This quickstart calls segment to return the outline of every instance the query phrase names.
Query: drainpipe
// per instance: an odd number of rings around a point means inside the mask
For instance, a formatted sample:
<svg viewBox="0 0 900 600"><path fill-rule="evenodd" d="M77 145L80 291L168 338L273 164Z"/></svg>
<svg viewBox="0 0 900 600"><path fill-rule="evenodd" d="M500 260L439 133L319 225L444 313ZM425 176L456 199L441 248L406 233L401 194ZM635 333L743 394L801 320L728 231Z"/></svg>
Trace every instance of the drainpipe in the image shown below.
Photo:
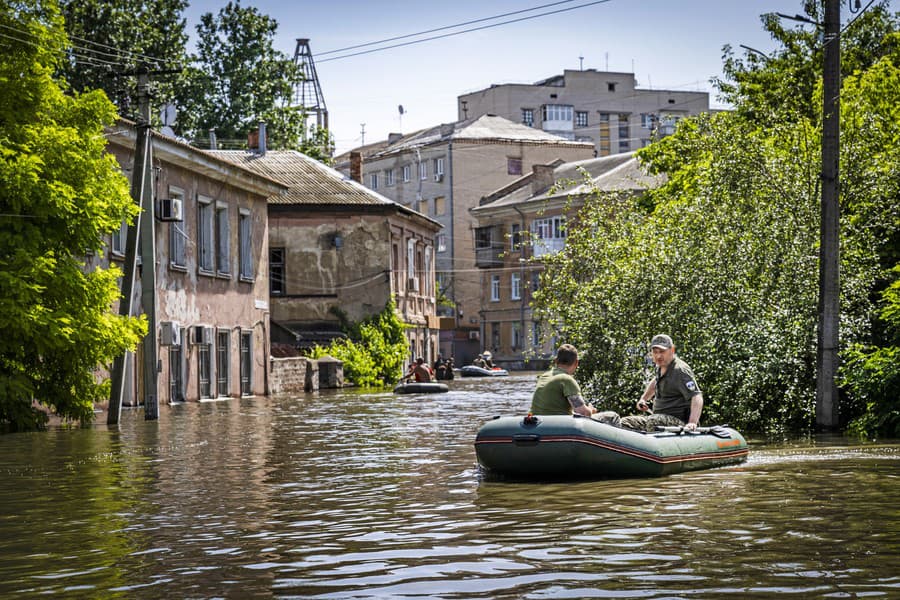
<svg viewBox="0 0 900 600"><path fill-rule="evenodd" d="M521 254L519 259L520 273L520 333L521 337L520 342L524 355L524 350L526 333L524 325L525 321L526 288L524 278L526 255L526 246L520 242L520 252ZM517 206L513 205L514 210L519 214L521 219L520 234L520 241L524 234L526 221L524 213Z"/></svg>
<svg viewBox="0 0 900 600"><path fill-rule="evenodd" d="M454 200L453 195L454 191L453 180L453 146L451 137L448 141L448 153L447 180L449 189L448 196L449 218L449 230L448 241L451 248L450 258L451 270L451 274L455 270L451 268L455 265L456 245L454 234ZM458 307L456 299L456 276L454 273L453 280L451 299L450 299L454 306L454 310L456 321L456 330L460 325ZM454 330L454 338L451 342L451 356L457 356Z"/></svg>

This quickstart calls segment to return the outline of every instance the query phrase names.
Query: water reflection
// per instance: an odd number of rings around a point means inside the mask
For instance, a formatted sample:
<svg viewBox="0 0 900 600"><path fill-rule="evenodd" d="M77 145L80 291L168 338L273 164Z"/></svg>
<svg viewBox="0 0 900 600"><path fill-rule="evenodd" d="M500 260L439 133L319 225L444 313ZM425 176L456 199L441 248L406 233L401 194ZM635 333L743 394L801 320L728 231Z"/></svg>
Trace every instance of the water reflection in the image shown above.
<svg viewBox="0 0 900 600"><path fill-rule="evenodd" d="M0 542L0 595L140 598L185 597L673 598L768 597L782 592L801 597L900 596L900 516L894 500L900 490L900 445L856 445L837 440L754 445L749 462L735 467L677 475L661 479L529 484L483 480L475 463L473 440L479 425L496 414L522 413L529 404L532 375L501 379L453 381L451 393L419 396L359 391L326 392L295 398L256 399L163 407L159 421L144 422L141 412L125 413L120 429L95 428L0 437L0 492L4 498Z"/></svg>

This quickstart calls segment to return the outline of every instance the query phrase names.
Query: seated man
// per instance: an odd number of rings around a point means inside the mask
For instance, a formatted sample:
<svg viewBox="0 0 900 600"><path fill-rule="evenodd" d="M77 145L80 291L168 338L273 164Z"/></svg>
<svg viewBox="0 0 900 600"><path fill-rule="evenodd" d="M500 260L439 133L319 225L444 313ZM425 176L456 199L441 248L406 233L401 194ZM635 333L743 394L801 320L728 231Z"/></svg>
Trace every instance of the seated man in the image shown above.
<svg viewBox="0 0 900 600"><path fill-rule="evenodd" d="M406 376L401 381L408 381L410 378L414 378L416 382L432 382L432 376L431 371L425 364L424 358L416 358L416 362L412 365L410 365L410 369Z"/></svg>
<svg viewBox="0 0 900 600"><path fill-rule="evenodd" d="M532 400L531 409L531 415L567 415L575 413L588 417L597 412L592 405L586 404L581 395L580 387L573 376L578 364L578 356L577 349L570 344L562 344L557 351L555 362L555 366L539 376Z"/></svg>
<svg viewBox="0 0 900 600"><path fill-rule="evenodd" d="M638 410L650 414L621 417L621 426L642 431L655 431L657 426L683 426L685 430L692 431L697 428L703 405L703 397L690 366L675 355L675 345L668 335L660 334L652 338L651 345L652 360L656 366L654 378L650 380L643 394L636 404ZM654 398L652 412L649 404L650 398Z"/></svg>

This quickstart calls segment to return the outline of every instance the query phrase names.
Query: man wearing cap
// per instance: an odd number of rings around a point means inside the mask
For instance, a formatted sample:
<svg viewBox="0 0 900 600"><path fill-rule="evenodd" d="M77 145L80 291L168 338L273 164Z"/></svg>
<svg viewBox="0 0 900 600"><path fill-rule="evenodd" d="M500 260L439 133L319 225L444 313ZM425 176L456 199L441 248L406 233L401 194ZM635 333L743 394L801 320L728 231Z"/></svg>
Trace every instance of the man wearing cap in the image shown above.
<svg viewBox="0 0 900 600"><path fill-rule="evenodd" d="M536 388L533 394L532 403L530 412L535 415L568 415L575 413L585 416L590 416L596 412L593 406L584 402L579 385L573 376L578 364L578 351L572 344L562 344L557 350L555 366L539 376Z"/></svg>
<svg viewBox="0 0 900 600"><path fill-rule="evenodd" d="M636 404L639 411L651 413L648 415L625 416L621 420L621 426L646 431L654 431L656 426L684 426L685 430L693 431L698 425L703 405L702 392L689 365L676 356L674 343L668 335L660 334L653 337L651 341L651 353L653 362L656 366L655 377L650 380L643 394ZM651 412L649 402L653 397L653 411Z"/></svg>

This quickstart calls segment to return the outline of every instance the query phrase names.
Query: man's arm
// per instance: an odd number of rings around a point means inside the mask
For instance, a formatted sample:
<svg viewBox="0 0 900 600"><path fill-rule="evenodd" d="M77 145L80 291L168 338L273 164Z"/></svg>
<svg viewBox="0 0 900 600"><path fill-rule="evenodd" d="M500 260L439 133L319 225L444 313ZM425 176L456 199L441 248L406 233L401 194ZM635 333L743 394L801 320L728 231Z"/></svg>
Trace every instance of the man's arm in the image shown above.
<svg viewBox="0 0 900 600"><path fill-rule="evenodd" d="M702 393L698 393L691 397L690 415L688 422L685 427L688 430L694 430L698 426L703 404L703 398Z"/></svg>
<svg viewBox="0 0 900 600"><path fill-rule="evenodd" d="M590 416L596 412L596 408L593 406L585 403L583 399L580 395L567 396L567 400L569 401L570 405L575 413L585 416Z"/></svg>
<svg viewBox="0 0 900 600"><path fill-rule="evenodd" d="M636 406L639 410L644 411L649 410L650 405L650 401L654 396L656 388L656 377L650 379L646 387L644 392L636 403Z"/></svg>

